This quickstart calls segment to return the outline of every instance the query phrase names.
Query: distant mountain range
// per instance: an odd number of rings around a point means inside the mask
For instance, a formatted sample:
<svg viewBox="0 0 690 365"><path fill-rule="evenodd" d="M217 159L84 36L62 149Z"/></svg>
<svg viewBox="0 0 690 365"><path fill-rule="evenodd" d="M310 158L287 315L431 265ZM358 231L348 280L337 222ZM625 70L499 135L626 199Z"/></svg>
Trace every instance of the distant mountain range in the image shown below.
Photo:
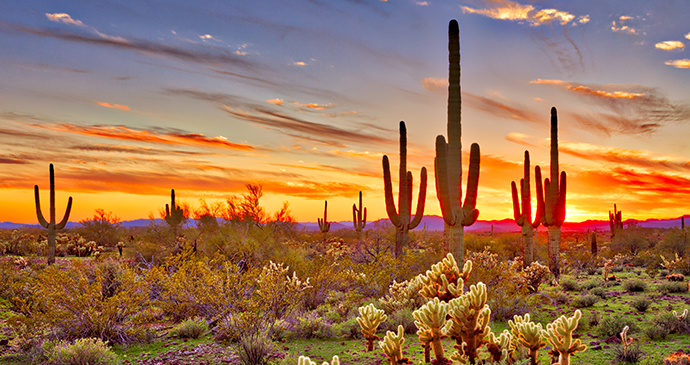
<svg viewBox="0 0 690 365"><path fill-rule="evenodd" d="M494 231L510 232L518 232L521 228L516 225L512 219L485 221L479 219L474 225L464 228L469 231L489 231L493 228ZM583 222L567 222L562 226L562 230L567 231L584 231L588 230L609 231L609 224L608 220L588 220ZM642 221L629 219L623 222L627 224L631 222L636 222L639 226L649 228L663 228L680 227L681 223L681 217L673 219L650 219ZM443 219L439 216L432 215L423 217L421 224L415 229L420 230L426 226L429 231L439 231L443 230ZM138 220L122 221L122 227L132 227L147 226L151 219L136 219ZM331 231L335 231L341 229L353 229L352 221L341 221L339 222L331 222ZM0 222L0 229L18 229L26 226L33 227L39 227L38 224L29 225L9 222ZM317 222L305 222L297 224L302 228L309 230L319 230ZM66 228L72 228L77 227L80 223L72 222L67 222ZM368 221L365 229L371 229L376 225ZM388 219L381 219L374 222L388 222ZM162 223L163 219L156 219L156 223ZM541 225L538 230L547 230ZM686 218L690 218L689 214ZM690 226L690 219L688 223Z"/></svg>

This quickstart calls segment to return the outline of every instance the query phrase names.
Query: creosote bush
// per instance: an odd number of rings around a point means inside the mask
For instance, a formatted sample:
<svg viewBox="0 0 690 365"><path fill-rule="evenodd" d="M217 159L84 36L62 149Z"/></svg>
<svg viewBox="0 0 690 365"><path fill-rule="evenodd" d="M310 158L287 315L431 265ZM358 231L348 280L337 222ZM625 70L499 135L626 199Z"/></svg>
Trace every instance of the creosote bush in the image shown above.
<svg viewBox="0 0 690 365"><path fill-rule="evenodd" d="M581 308L590 307L600 300L600 297L597 296L592 294L583 294L576 297L571 301L571 305L576 308Z"/></svg>
<svg viewBox="0 0 690 365"><path fill-rule="evenodd" d="M577 291L581 290L579 284L574 280L569 278L567 279L563 279L560 283L561 288L565 291Z"/></svg>
<svg viewBox="0 0 690 365"><path fill-rule="evenodd" d="M655 288L662 294L677 293L683 293L688 292L688 283L672 282L664 282L657 284Z"/></svg>
<svg viewBox="0 0 690 365"><path fill-rule="evenodd" d="M643 313L651 306L652 302L649 298L643 297L645 298L639 298L640 297L633 299L633 300L630 305L638 311Z"/></svg>
<svg viewBox="0 0 690 365"><path fill-rule="evenodd" d="M633 319L626 316L622 316L618 314L609 315L603 316L596 328L596 332L601 338L605 339L617 335L622 331L625 326L629 326L631 332L635 332L637 330L637 326Z"/></svg>
<svg viewBox="0 0 690 365"><path fill-rule="evenodd" d="M182 322L174 328L171 332L171 336L175 337L184 338L198 339L205 333L208 331L208 325L204 319L200 317L193 317L195 318L190 318Z"/></svg>
<svg viewBox="0 0 690 365"><path fill-rule="evenodd" d="M47 350L45 354L48 364L63 365L113 365L120 364L116 354L109 349L107 343L95 338L82 338L73 342L63 341L56 343L54 347L50 346L43 347Z"/></svg>
<svg viewBox="0 0 690 365"><path fill-rule="evenodd" d="M647 290L647 284L643 281L639 279L630 279L623 282L623 287L626 291L633 292L643 292Z"/></svg>

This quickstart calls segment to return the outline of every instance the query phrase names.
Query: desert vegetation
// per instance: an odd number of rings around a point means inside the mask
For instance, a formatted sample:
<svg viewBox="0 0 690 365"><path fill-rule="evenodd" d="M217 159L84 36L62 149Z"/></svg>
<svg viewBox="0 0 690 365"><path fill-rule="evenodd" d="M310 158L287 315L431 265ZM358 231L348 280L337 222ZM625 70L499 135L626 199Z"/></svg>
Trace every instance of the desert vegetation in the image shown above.
<svg viewBox="0 0 690 365"><path fill-rule="evenodd" d="M445 228L444 232L414 231L423 218L426 192L426 168L421 168L418 206L412 216L413 174L407 170L405 122L400 122L399 199L396 207L388 157L382 157L386 207L390 221L367 222L362 193L353 207L353 229L331 230L326 201L318 232L300 229L287 204L271 215L261 206L262 184L247 183L247 193L228 197L224 203L209 205L202 201L197 208L181 202L171 189L170 203L160 207L161 220L151 219L147 227L125 228L114 214L100 208L74 230L65 228L72 202L60 223L55 218L54 169L50 164L50 221L44 218L36 189L37 216L42 228L0 231L0 341L3 362L50 364L223 364L316 364L412 363L461 364L681 363L690 344L689 296L686 276L690 274L690 259L686 247L688 229L653 230L623 223L615 205L610 234L580 236L580 232L561 231L566 211L566 174L558 168L557 109L551 108L551 148L550 177L542 181L540 166L535 167L537 210L532 221L529 153L525 151L525 170L518 200L517 183L511 185L518 233L465 233L480 215L476 207L479 172L479 145L471 145L468 183L463 205L460 130L459 45L458 24L453 20L449 27L450 68L448 142L441 135L436 140L435 177ZM547 226L548 235L532 233L541 225Z"/></svg>

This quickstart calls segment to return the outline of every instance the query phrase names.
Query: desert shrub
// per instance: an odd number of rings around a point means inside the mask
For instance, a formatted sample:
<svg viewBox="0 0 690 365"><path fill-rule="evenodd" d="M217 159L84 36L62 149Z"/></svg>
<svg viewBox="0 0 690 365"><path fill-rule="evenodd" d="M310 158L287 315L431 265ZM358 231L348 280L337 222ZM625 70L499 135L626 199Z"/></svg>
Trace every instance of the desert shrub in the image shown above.
<svg viewBox="0 0 690 365"><path fill-rule="evenodd" d="M579 285L578 284L574 279L568 279L570 278L566 279L563 279L560 283L561 288L565 291L579 291L580 289Z"/></svg>
<svg viewBox="0 0 690 365"><path fill-rule="evenodd" d="M676 293L681 293L688 292L688 283L672 282L663 282L656 285L655 287L661 294Z"/></svg>
<svg viewBox="0 0 690 365"><path fill-rule="evenodd" d="M655 325L666 329L670 333L690 333L690 318L686 315L677 315L672 312L661 312L656 315L651 321L651 325Z"/></svg>
<svg viewBox="0 0 690 365"><path fill-rule="evenodd" d="M568 295L566 293L562 292L558 292L553 295L552 299L555 304L559 305L567 303L570 299Z"/></svg>
<svg viewBox="0 0 690 365"><path fill-rule="evenodd" d="M545 281L550 273L550 271L547 266L541 265L538 261L534 261L528 267L523 269L519 275L520 280L526 287L530 293L537 293L539 287L541 283Z"/></svg>
<svg viewBox="0 0 690 365"><path fill-rule="evenodd" d="M688 244L690 241L690 229L687 228L683 230L676 227L672 227L666 231L656 248L663 251L683 257L687 256Z"/></svg>
<svg viewBox="0 0 690 365"><path fill-rule="evenodd" d="M643 281L639 279L629 279L631 280L626 280L622 285L625 290L631 292L643 292L647 290L647 284Z"/></svg>
<svg viewBox="0 0 690 365"><path fill-rule="evenodd" d="M237 353L240 359L240 362L244 365L267 365L273 354L274 350L274 344L268 337L262 334L256 334L245 337L240 340L237 346Z"/></svg>
<svg viewBox="0 0 690 365"><path fill-rule="evenodd" d="M29 290L34 293L18 305L21 310L8 321L20 333L20 337L43 336L45 328L49 328L53 337L61 339L72 339L88 337L95 337L115 343L127 342L145 339L149 335L144 326L150 318L150 313L147 309L150 305L148 293L142 277L138 276L130 269L123 267L115 269L109 269L119 264L110 262L98 263L90 262L77 262L67 266L60 267L54 265L35 272L32 279L24 282L24 290ZM110 276L113 272L117 272L117 278Z"/></svg>
<svg viewBox="0 0 690 365"><path fill-rule="evenodd" d="M47 349L46 357L48 358L48 363L58 365L114 365L120 363L115 353L110 350L106 343L99 339L93 338L82 338L73 342L63 341L58 342L54 347Z"/></svg>
<svg viewBox="0 0 690 365"><path fill-rule="evenodd" d="M303 300L305 291L312 289L307 278L304 282L299 279L293 270L292 277L288 273L290 268L281 263L279 265L269 260L269 264L263 267L259 276L255 293L256 299L263 303L272 319L278 319L303 307Z"/></svg>
<svg viewBox="0 0 690 365"><path fill-rule="evenodd" d="M335 332L333 329L332 324L321 317L314 310L297 317L297 322L292 332L292 337L297 338L310 339L315 338L319 339L330 338L334 336Z"/></svg>
<svg viewBox="0 0 690 365"><path fill-rule="evenodd" d="M625 229L617 231L615 236L612 240L610 247L613 252L622 253L628 253L635 257L640 251L650 248L652 244L651 230L638 226L636 223L632 222L626 225Z"/></svg>
<svg viewBox="0 0 690 365"><path fill-rule="evenodd" d="M352 339L362 338L361 328L355 317L352 317L347 320L333 324L333 330L336 336L345 338Z"/></svg>
<svg viewBox="0 0 690 365"><path fill-rule="evenodd" d="M648 298L641 298L640 297L633 299L633 300L630 305L634 308L640 312L644 312L650 307L652 303L650 299Z"/></svg>
<svg viewBox="0 0 690 365"><path fill-rule="evenodd" d="M670 331L666 326L661 325L653 323L643 329L644 334L651 340L664 339L669 335Z"/></svg>
<svg viewBox="0 0 690 365"><path fill-rule="evenodd" d="M593 280L589 280L582 284L581 287L583 289L590 290L601 286L601 281L596 279L591 279Z"/></svg>
<svg viewBox="0 0 690 365"><path fill-rule="evenodd" d="M631 364L639 363L645 354L640 349L639 342L635 342L631 345L627 346L627 350L623 345L618 345L613 347L614 360L614 364L620 364L624 363Z"/></svg>
<svg viewBox="0 0 690 365"><path fill-rule="evenodd" d="M171 332L171 336L175 337L184 338L188 338L197 339L201 337L208 329L208 325L204 319L200 317L195 317L186 320L182 322L174 328Z"/></svg>
<svg viewBox="0 0 690 365"><path fill-rule="evenodd" d="M74 230L88 241L95 241L98 246L113 247L117 244L117 242L122 240L122 236L120 218L116 216L111 212L105 212L105 210L99 208L95 210L95 213L93 217L79 221L79 226Z"/></svg>
<svg viewBox="0 0 690 365"><path fill-rule="evenodd" d="M606 299L607 295L607 293L605 289L601 287L596 287L590 290L590 294L595 295L602 299Z"/></svg>
<svg viewBox="0 0 690 365"><path fill-rule="evenodd" d="M625 317L618 314L611 315L607 315L602 318L596 328L596 332L601 338L605 339L609 337L618 335L622 331L625 326L629 326L631 332L636 331L637 327L632 318Z"/></svg>
<svg viewBox="0 0 690 365"><path fill-rule="evenodd" d="M387 331L397 331L398 324L404 326L405 333L415 333L417 330L412 313L414 310L407 308L402 308L390 314L385 322L382 323L380 327L383 333Z"/></svg>
<svg viewBox="0 0 690 365"><path fill-rule="evenodd" d="M680 273L687 276L690 276L690 257L680 257L676 253L674 259L668 260L662 255L660 257L662 261L662 266L671 273L679 272Z"/></svg>
<svg viewBox="0 0 690 365"><path fill-rule="evenodd" d="M662 269L658 271L658 276L662 278L663 278L670 274L670 272L669 271L665 269Z"/></svg>
<svg viewBox="0 0 690 365"><path fill-rule="evenodd" d="M581 308L590 307L600 300L601 299L597 296L592 294L583 294L585 295L580 295L574 298L571 302L571 306L575 307L576 308Z"/></svg>

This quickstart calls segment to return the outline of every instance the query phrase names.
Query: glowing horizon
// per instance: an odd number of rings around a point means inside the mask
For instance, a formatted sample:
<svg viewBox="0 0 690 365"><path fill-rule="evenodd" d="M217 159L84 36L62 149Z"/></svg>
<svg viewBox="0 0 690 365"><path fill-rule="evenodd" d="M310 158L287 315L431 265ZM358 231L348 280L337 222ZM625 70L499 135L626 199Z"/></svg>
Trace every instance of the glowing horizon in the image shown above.
<svg viewBox="0 0 690 365"><path fill-rule="evenodd" d="M385 218L381 158L388 154L394 178L398 170L398 121L405 120L408 131L408 169L413 173L415 202L422 165L429 171L425 215L440 215L433 175L435 135L446 134L447 62L447 25L455 17L461 28L463 131L463 148L477 141L482 151L477 207L482 221L512 218L510 183L521 179L524 150L530 150L531 164L549 170L549 109L558 107L560 166L568 175L566 222L605 219L615 203L624 213L624 219L675 218L685 214L690 190L690 50L685 46L690 32L682 15L690 12L689 3L675 0L674 11L645 4L602 9L592 0L573 3L502 1L376 2L335 4L309 1L289 3L263 1L226 5L172 1L162 10L127 1L120 6L40 1L31 6L13 5L0 16L0 69L4 75L0 87L0 221L36 224L33 187L38 184L43 204L48 202L48 163L55 164L57 215L63 214L69 195L74 199L70 222L92 217L98 207L127 220L146 218L169 202L171 188L180 200L197 207L201 198L213 203L244 192L246 182L263 184L262 206L272 214L287 200L298 222L313 222L322 215L324 199L329 201L329 221L351 221L351 208L361 190L370 221ZM532 169L532 197L536 185Z"/></svg>

